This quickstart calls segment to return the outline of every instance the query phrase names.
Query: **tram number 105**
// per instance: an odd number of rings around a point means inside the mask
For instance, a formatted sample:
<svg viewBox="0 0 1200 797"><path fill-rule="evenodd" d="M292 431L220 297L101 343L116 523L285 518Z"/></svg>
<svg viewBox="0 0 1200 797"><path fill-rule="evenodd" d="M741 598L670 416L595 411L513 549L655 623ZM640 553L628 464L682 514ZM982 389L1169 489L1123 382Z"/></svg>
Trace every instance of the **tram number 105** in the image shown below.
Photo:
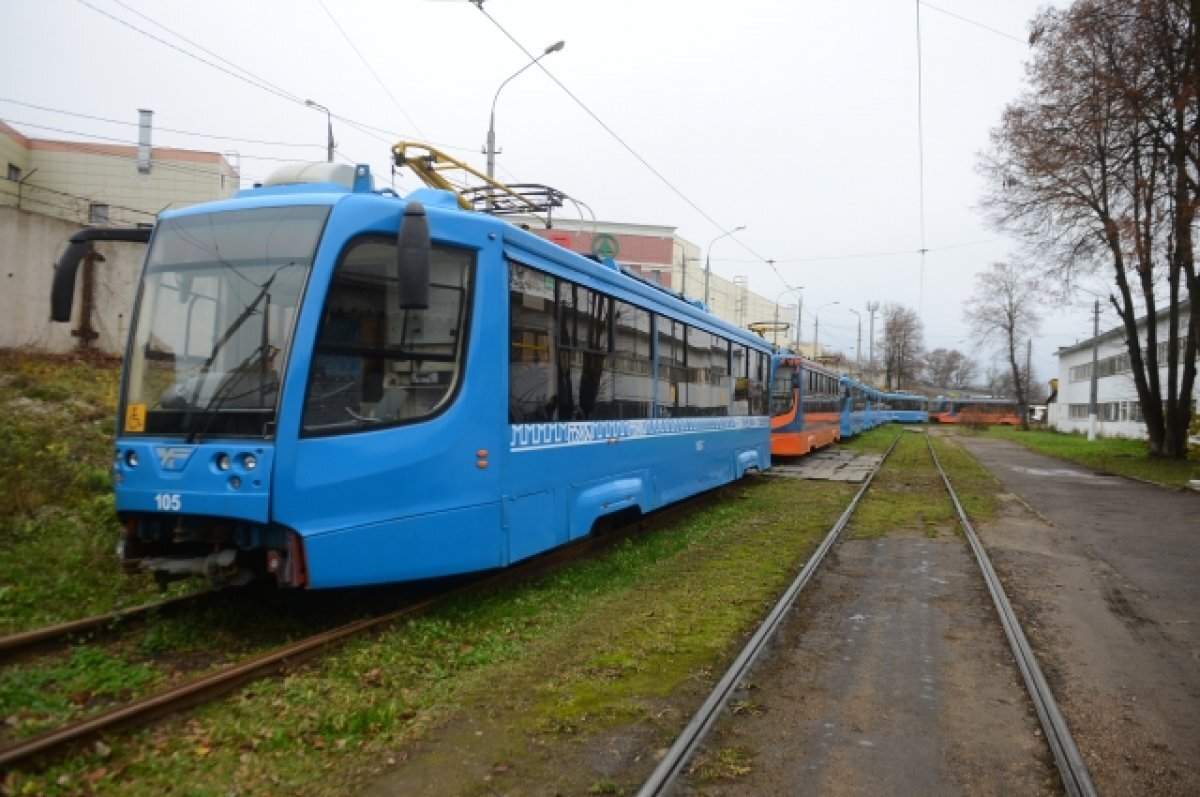
<svg viewBox="0 0 1200 797"><path fill-rule="evenodd" d="M163 511L177 512L181 510L182 506L181 495L172 493L157 493L155 496L155 502L158 510Z"/></svg>

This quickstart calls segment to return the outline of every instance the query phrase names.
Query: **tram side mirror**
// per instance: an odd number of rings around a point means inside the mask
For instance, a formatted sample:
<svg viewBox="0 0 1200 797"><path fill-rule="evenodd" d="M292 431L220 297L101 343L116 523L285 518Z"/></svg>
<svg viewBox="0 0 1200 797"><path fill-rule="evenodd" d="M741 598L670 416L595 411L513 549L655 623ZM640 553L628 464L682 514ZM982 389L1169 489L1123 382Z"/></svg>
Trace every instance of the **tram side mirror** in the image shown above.
<svg viewBox="0 0 1200 797"><path fill-rule="evenodd" d="M427 216L422 204L411 200L406 207L400 223L397 248L397 280L400 309L427 309L430 278L431 242Z"/></svg>

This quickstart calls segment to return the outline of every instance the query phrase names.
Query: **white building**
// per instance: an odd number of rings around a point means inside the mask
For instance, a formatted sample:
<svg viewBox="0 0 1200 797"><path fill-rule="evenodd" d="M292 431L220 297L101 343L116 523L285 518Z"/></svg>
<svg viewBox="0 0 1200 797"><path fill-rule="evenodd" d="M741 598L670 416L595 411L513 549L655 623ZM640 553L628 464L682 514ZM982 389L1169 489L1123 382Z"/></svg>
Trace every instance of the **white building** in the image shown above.
<svg viewBox="0 0 1200 797"><path fill-rule="evenodd" d="M1056 403L1049 405L1048 424L1059 431L1087 433L1089 426L1089 419L1092 376L1093 345L1096 349L1097 369L1097 414L1096 435L1109 437L1146 438L1147 434L1126 347L1124 327L1117 327L1071 346L1060 348L1057 353L1059 390ZM1168 318L1166 310L1157 316L1158 363L1166 363ZM1190 314L1190 302L1182 302L1179 314L1180 338L1185 336ZM1146 318L1138 321L1139 337L1144 348L1146 337ZM1167 372L1165 366L1159 368L1159 376L1165 392Z"/></svg>

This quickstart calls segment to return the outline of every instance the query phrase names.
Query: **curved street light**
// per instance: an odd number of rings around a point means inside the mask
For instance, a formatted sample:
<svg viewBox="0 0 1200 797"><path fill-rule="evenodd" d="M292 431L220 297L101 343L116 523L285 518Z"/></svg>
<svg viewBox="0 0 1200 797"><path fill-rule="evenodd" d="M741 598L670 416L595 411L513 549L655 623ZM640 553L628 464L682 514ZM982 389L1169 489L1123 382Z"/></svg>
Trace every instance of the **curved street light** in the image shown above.
<svg viewBox="0 0 1200 797"><path fill-rule="evenodd" d="M331 114L328 108L310 99L305 99L305 105L326 113L327 117L327 162L333 164L335 143L332 131Z"/></svg>
<svg viewBox="0 0 1200 797"><path fill-rule="evenodd" d="M814 359L818 359L820 355L819 342L819 312L826 307L840 304L840 301L834 301L818 307L814 314L814 348L813 353Z"/></svg>
<svg viewBox="0 0 1200 797"><path fill-rule="evenodd" d="M855 314L857 318L857 330L856 353L856 371L861 373L861 334L862 330L861 315L858 311L852 308L845 308L846 310Z"/></svg>
<svg viewBox="0 0 1200 797"><path fill-rule="evenodd" d="M710 243L706 251L705 269L704 278L704 304L708 308L710 300L710 277L711 273L710 260L711 248L718 240L731 235L739 231L746 229L746 225L742 225L725 232L713 239Z"/></svg>
<svg viewBox="0 0 1200 797"><path fill-rule="evenodd" d="M777 345L777 337L779 317L779 301L785 294L797 292L799 297L799 307L802 308L803 300L803 292L804 286L799 286L795 287L790 287L779 293L775 301L775 321L776 325L775 336L775 342ZM799 321L800 323L800 315L798 310L797 315L796 338L797 347L799 346L800 336ZM775 263L771 259L768 263Z"/></svg>
<svg viewBox="0 0 1200 797"><path fill-rule="evenodd" d="M496 104L501 90L513 79L545 57L552 53L560 51L565 47L565 41L561 40L545 48L544 52L530 61L502 82L496 91L491 108L486 144L487 166L487 175L489 179L494 178L496 147L495 149L495 134L494 121Z"/></svg>

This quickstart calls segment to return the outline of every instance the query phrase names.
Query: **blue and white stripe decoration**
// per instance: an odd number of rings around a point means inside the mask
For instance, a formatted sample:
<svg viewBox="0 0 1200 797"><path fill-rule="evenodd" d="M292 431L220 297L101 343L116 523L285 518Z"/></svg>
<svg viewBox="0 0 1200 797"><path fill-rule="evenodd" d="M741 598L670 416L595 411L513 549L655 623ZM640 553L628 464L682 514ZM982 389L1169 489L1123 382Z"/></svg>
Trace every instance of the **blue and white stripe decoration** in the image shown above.
<svg viewBox="0 0 1200 797"><path fill-rule="evenodd" d="M640 439L697 433L765 428L769 427L769 418L765 416L737 416L733 417L698 417L653 419L558 422L510 425L511 432L510 451L518 452L560 447L605 443L621 439Z"/></svg>

